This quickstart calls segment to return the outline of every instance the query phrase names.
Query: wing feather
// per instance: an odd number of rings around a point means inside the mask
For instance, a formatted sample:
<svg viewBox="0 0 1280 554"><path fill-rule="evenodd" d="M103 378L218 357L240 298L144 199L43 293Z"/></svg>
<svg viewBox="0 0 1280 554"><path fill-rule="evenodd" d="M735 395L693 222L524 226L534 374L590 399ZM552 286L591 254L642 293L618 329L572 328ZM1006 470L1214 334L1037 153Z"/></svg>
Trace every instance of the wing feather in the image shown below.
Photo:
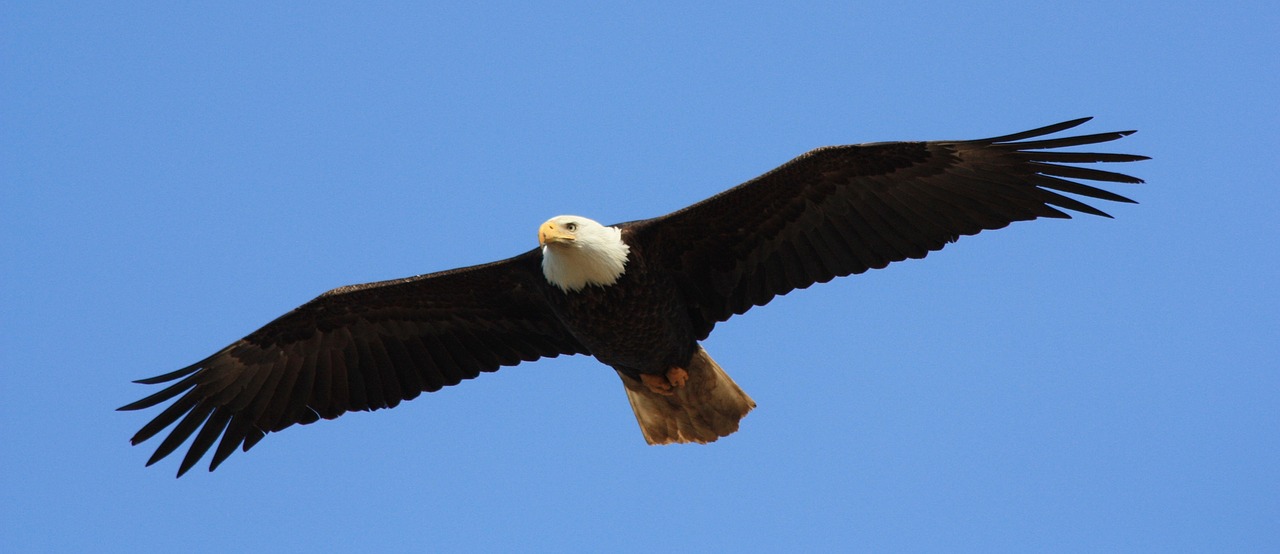
<svg viewBox="0 0 1280 554"><path fill-rule="evenodd" d="M1045 137L1086 123L1086 117L1013 134L968 141L894 142L818 148L750 181L666 216L627 224L633 237L675 274L691 310L699 338L705 338L716 323L793 290L833 278L881 268L900 260L923 257L962 236L1005 227L1012 222L1042 218L1069 218L1068 211L1109 217L1105 212L1063 193L1112 202L1134 202L1120 195L1076 180L1110 183L1142 183L1140 179L1116 172L1064 164L1130 162L1148 159L1138 155L1055 150L1112 141L1134 133L1126 131L1059 137Z"/></svg>
<svg viewBox="0 0 1280 554"><path fill-rule="evenodd" d="M550 310L543 295L546 288L536 250L501 262L405 279L337 288L298 308L200 362L138 383L167 386L120 410L140 410L174 400L134 435L134 445L170 429L148 462L149 466L177 450L185 441L192 441L177 470L180 477L213 448L210 471L223 462L239 447L246 452L268 433L322 419L333 419L348 411L379 410L505 366L563 354L587 353Z"/></svg>

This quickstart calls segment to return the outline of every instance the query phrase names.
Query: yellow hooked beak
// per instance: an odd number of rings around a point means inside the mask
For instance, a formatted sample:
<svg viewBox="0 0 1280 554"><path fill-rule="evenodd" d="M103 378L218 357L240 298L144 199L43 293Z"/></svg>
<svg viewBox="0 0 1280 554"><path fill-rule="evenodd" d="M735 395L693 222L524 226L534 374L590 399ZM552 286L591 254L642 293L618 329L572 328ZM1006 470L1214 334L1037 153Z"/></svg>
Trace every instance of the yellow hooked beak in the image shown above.
<svg viewBox="0 0 1280 554"><path fill-rule="evenodd" d="M550 243L572 242L575 238L572 232L565 230L554 222L548 221L541 226L539 230L539 245L544 246Z"/></svg>

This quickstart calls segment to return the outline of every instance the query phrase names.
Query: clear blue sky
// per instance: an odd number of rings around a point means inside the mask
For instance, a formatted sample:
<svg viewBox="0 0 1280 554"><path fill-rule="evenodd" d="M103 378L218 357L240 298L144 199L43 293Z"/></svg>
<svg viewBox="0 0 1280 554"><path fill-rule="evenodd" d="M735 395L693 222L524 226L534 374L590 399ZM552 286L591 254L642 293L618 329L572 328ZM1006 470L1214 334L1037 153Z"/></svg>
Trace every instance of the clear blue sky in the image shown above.
<svg viewBox="0 0 1280 554"><path fill-rule="evenodd" d="M1041 9L1022 2L869 3L654 5L458 3L456 8L385 2L332 5L6 2L0 20L0 491L0 537L10 552L503 550L1238 551L1280 549L1280 224L1280 140L1280 9L1272 2L1082 2ZM795 293L720 326L705 346L759 403L739 433L710 446L646 447L614 373L588 357L560 358L510 368L395 408L287 430L222 465L175 481L176 459L143 468L156 442L130 448L127 438L153 414L112 411L154 389L129 382L188 365L329 288L495 260L533 247L538 222L570 212L612 222L660 215L744 181L816 146L870 141L974 138L1012 132L1085 115L1098 116L1084 131L1141 130L1113 147L1155 159L1123 168L1149 184L1117 189L1141 204L1102 206L1116 217L1033 222L963 240L930 257Z"/></svg>

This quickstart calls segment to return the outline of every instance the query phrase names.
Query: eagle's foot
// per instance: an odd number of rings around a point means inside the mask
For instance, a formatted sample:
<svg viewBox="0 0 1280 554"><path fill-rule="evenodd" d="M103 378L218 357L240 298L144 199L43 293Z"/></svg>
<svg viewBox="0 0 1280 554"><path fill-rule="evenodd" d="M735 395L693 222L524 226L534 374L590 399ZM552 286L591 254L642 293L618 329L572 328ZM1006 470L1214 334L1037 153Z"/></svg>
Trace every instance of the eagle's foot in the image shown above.
<svg viewBox="0 0 1280 554"><path fill-rule="evenodd" d="M658 375L642 373L640 375L641 380L651 392L663 395L673 395L673 388L664 375Z"/></svg>
<svg viewBox="0 0 1280 554"><path fill-rule="evenodd" d="M641 380L648 388L653 393L669 396L674 394L674 388L684 386L688 379L688 374L685 369L678 367L673 367L667 371L664 375L657 375L641 373L640 376Z"/></svg>
<svg viewBox="0 0 1280 554"><path fill-rule="evenodd" d="M686 383L689 377L688 373L684 368L678 367L673 367L667 371L666 378L672 387L683 387Z"/></svg>

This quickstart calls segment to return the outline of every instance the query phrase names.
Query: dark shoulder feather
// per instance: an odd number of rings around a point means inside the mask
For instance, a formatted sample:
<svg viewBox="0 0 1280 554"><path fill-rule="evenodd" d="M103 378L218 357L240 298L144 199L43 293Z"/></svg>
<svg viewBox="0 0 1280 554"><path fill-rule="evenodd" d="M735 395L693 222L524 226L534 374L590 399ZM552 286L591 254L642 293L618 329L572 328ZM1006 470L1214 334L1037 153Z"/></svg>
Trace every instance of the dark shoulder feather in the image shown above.
<svg viewBox="0 0 1280 554"><path fill-rule="evenodd" d="M502 367L561 354L587 353L547 308L537 250L508 260L403 279L343 287L329 291L197 363L171 373L138 381L145 384L174 383L120 410L139 410L178 398L131 438L136 445L176 423L149 461L149 465L169 455L194 433L195 437L178 471L180 477L218 441L210 466L211 471L239 447L247 451L267 433L338 416L346 412L385 408Z"/></svg>
<svg viewBox="0 0 1280 554"><path fill-rule="evenodd" d="M1134 132L1126 131L1057 138L1038 138L1083 124L1084 118L1014 134L969 141L895 142L827 147L813 150L759 177L689 207L661 217L628 224L636 240L648 242L660 262L674 274L691 305L699 338L705 338L715 324L795 289L910 258L921 258L962 236L1003 227L1012 222L1043 217L1068 218L1063 209L1109 217L1104 212L1060 192L1114 202L1134 202L1122 196L1075 180L1141 184L1141 179L1109 171L1063 164L1139 161L1146 156L1055 150L1116 140Z"/></svg>

